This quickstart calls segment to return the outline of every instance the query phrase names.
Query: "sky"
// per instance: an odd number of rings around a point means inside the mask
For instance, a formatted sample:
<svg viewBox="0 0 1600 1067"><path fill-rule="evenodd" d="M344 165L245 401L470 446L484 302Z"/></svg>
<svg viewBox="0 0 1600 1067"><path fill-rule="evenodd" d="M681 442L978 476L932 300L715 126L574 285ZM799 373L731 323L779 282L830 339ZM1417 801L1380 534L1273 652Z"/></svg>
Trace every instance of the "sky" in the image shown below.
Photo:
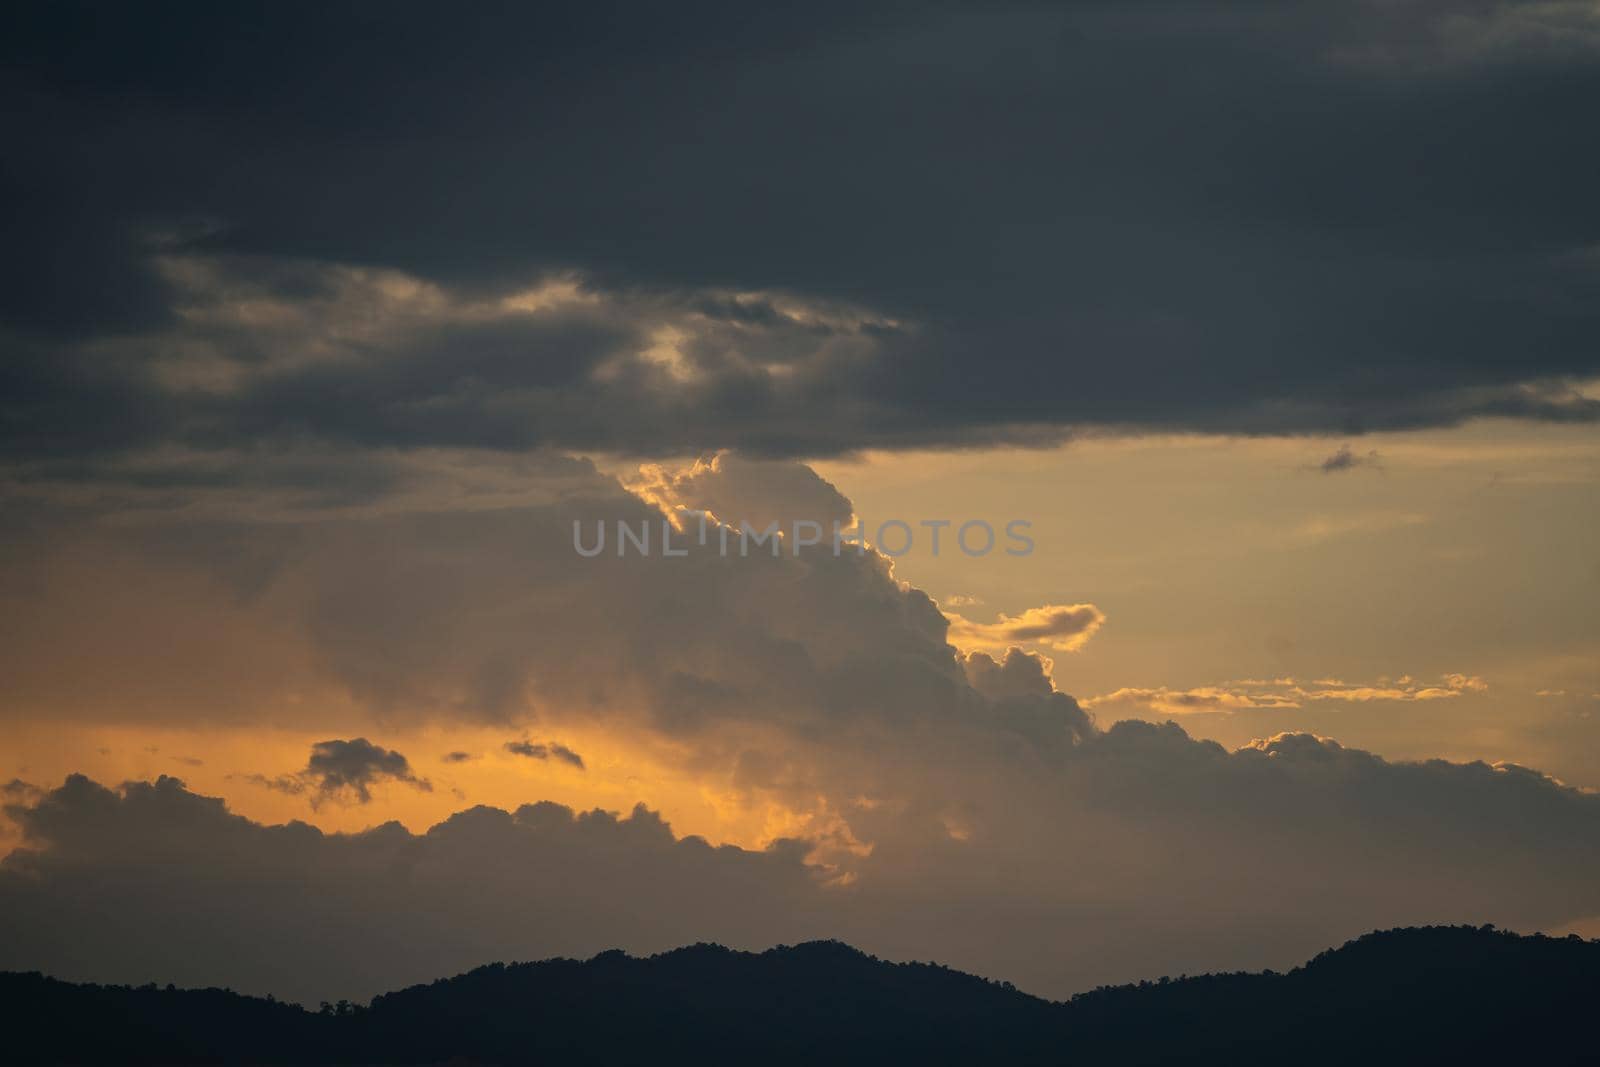
<svg viewBox="0 0 1600 1067"><path fill-rule="evenodd" d="M1286 966L1369 929L1433 921L1600 931L1600 210L1600 154L1586 130L1600 79L1600 8L1591 3L828 4L789 13L732 5L449 8L426 5L18 5L0 33L9 235L0 283L0 965L78 979L223 985L300 1000L358 998L494 960L837 937L892 959L933 959L1050 996L1168 973Z"/></svg>

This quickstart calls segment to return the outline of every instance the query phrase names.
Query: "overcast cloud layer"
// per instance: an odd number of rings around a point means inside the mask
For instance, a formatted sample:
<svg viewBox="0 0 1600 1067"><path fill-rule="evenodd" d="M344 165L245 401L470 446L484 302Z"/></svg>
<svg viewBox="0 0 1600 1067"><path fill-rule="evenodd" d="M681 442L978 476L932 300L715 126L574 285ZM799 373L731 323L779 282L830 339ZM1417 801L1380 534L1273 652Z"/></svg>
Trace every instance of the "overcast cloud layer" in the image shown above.
<svg viewBox="0 0 1600 1067"><path fill-rule="evenodd" d="M4 444L11 459L61 462L165 444L209 448L290 437L378 445L556 446L678 453L723 447L815 455L865 446L1047 439L1087 425L1298 433L1446 424L1481 413L1592 420L1598 401L1577 384L1596 376L1600 154L1588 132L1600 83L1600 19L1582 2L1317 4L813 5L793 14L744 5L534 7L474 15L430 5L280 5L259 19L222 9L13 8L0 48L10 145L3 193L13 212L0 305L6 346ZM565 310L505 301L556 280L583 295Z"/></svg>

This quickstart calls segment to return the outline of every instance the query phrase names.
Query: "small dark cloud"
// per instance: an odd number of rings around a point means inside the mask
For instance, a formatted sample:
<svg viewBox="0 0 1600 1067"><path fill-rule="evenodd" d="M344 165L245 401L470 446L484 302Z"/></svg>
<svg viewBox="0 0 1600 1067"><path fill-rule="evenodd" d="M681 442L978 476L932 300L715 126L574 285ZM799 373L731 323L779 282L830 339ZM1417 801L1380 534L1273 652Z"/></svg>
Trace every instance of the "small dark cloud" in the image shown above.
<svg viewBox="0 0 1600 1067"><path fill-rule="evenodd" d="M38 797L43 795L43 790L36 786L19 778L14 778L10 781L0 785L0 796L9 799L32 802Z"/></svg>
<svg viewBox="0 0 1600 1067"><path fill-rule="evenodd" d="M202 759L190 756L173 756L169 757L174 761L187 766L196 767L202 766L204 762Z"/></svg>
<svg viewBox="0 0 1600 1067"><path fill-rule="evenodd" d="M463 751L454 751L444 754L441 758L442 762L456 764L468 762L478 758L474 754Z"/></svg>
<svg viewBox="0 0 1600 1067"><path fill-rule="evenodd" d="M1339 449L1321 461L1317 468L1324 474L1338 473L1360 467L1381 468L1379 453L1375 450L1362 454L1355 454L1348 445L1342 445Z"/></svg>
<svg viewBox="0 0 1600 1067"><path fill-rule="evenodd" d="M432 783L414 774L407 759L397 751L384 749L362 737L349 740L329 740L314 744L306 768L294 774L271 777L259 774L243 775L244 779L260 786L293 795L310 794L310 804L315 808L328 801L365 804L371 801L371 786L384 781L398 781L426 792L432 792Z"/></svg>
<svg viewBox="0 0 1600 1067"><path fill-rule="evenodd" d="M571 749L557 742L535 743L525 740L507 742L504 746L506 751L516 755L542 760L555 759L565 762L580 769L585 769L585 764L581 756Z"/></svg>

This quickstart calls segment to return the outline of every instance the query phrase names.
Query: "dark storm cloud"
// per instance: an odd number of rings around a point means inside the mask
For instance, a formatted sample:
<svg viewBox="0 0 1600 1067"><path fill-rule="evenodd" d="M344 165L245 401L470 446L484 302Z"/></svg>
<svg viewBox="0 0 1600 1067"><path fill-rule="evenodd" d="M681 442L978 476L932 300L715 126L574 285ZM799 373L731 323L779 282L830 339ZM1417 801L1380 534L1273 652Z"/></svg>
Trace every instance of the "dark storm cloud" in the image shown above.
<svg viewBox="0 0 1600 1067"><path fill-rule="evenodd" d="M541 316L539 320L425 325L407 337L388 339L359 363L314 364L272 375L239 394L200 405L207 418L194 427L193 438L203 444L228 445L240 438L266 437L290 429L320 438L371 446L438 443L501 448L526 448L540 443L546 433L538 420L524 419L525 411L503 401L523 390L561 396L568 401L599 402L583 375L628 340L639 346L647 343L620 323L613 326L588 317Z"/></svg>
<svg viewBox="0 0 1600 1067"><path fill-rule="evenodd" d="M533 7L471 16L426 5L143 9L60 4L12 9L1 46L11 143L4 191L15 209L0 300L8 349L3 430L13 456L79 455L169 440L227 446L293 432L364 444L606 447L820 453L862 446L1042 439L1083 424L1267 433L1342 432L1451 423L1478 414L1592 419L1597 404L1568 385L1600 370L1594 248L1600 244L1600 151L1586 134L1600 75L1593 9L1577 4L828 5L792 12L729 5ZM314 307L327 293L293 262L384 268L440 285L456 299L486 299L552 271L576 271L611 304L581 322L455 322L380 341L361 359L310 360L205 397L154 372L194 339L183 287L157 260L223 254L287 303ZM646 382L641 367L596 374L617 351L639 349L637 301L670 301L715 334L683 343L694 383ZM849 358L789 363L809 323L782 314L781 295L863 309ZM210 341L247 363L253 330ZM301 349L331 333L313 320Z"/></svg>

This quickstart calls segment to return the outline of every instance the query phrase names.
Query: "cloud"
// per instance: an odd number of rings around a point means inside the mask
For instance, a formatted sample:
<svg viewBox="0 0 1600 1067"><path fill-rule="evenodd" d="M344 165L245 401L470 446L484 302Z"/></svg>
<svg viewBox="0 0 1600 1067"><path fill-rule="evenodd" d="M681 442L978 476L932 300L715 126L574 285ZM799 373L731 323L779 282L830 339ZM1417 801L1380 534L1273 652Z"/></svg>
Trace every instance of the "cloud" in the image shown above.
<svg viewBox="0 0 1600 1067"><path fill-rule="evenodd" d="M1050 676L1051 662L1043 657L1013 647L1008 649L1002 659L997 660L981 650L964 655L963 664L967 679L974 689L985 696L996 700L1008 697L1049 696L1054 689Z"/></svg>
<svg viewBox="0 0 1600 1067"><path fill-rule="evenodd" d="M1355 534L1360 535L1425 524L1431 520L1428 515L1416 512L1379 511L1365 513L1314 515L1295 525L1290 532L1296 541L1319 542Z"/></svg>
<svg viewBox="0 0 1600 1067"><path fill-rule="evenodd" d="M306 768L296 774L272 777L256 774L243 776L248 780L267 788L296 795L307 794L314 809L325 802L366 804L372 801L371 787L385 781L401 782L423 791L432 791L431 783L413 773L407 759L397 751L384 749L362 737L349 740L329 740L314 744Z"/></svg>
<svg viewBox="0 0 1600 1067"><path fill-rule="evenodd" d="M1450 673L1440 676L1446 687L1453 691L1485 692L1489 688L1487 682L1480 677L1466 675L1458 673Z"/></svg>
<svg viewBox="0 0 1600 1067"><path fill-rule="evenodd" d="M1345 46L1337 55L1343 62L1397 77L1437 77L1476 67L1499 67L1543 60L1559 64L1580 61L1600 53L1600 14L1585 0L1542 0L1532 3L1485 3L1466 5L1422 3L1386 12L1387 31L1374 40Z"/></svg>
<svg viewBox="0 0 1600 1067"><path fill-rule="evenodd" d="M581 770L586 767L581 756L569 748L556 742L534 743L524 740L507 741L503 747L506 751L515 755L541 760L556 759L569 764Z"/></svg>
<svg viewBox="0 0 1600 1067"><path fill-rule="evenodd" d="M452 751L445 754L441 757L442 761L448 763L462 763L469 762L477 758L474 754L463 751Z"/></svg>
<svg viewBox="0 0 1600 1067"><path fill-rule="evenodd" d="M266 827L229 812L220 800L194 795L171 777L110 789L76 775L39 800L7 808L24 829L30 849L0 860L0 905L4 911L0 969L32 961L58 973L81 965L62 962L79 952L83 975L156 974L181 984L220 984L314 1002L330 996L364 996L494 959L556 954L587 955L612 942L667 948L705 938L751 946L811 929L784 912L810 896L815 874L802 863L803 848L783 841L759 853L677 838L657 815L640 807L624 818L538 802L513 811L471 808L417 836L392 822L357 834L332 836L300 822ZM77 903L59 899L70 890L86 894Z"/></svg>
<svg viewBox="0 0 1600 1067"><path fill-rule="evenodd" d="M156 509L132 536L44 507L34 513L37 526L8 541L8 559L41 579L0 589L6 607L35 621L0 653L16 706L48 706L60 717L141 722L250 721L295 714L314 727L334 708L353 723L362 718L472 720L523 729L537 708L553 730L563 722L650 728L685 738L740 719L756 723L907 716L906 697L937 692L932 707L954 713L966 685L946 639L949 625L926 595L895 581L890 561L874 552L834 554L828 545L776 558L763 551L735 561L689 539L685 558L580 557L573 548L573 523L661 527L667 515L588 464L542 453L498 472L478 458L441 466L438 493L478 489L461 499L428 495L350 511L285 511L201 489L188 491L181 516ZM193 651L193 671L154 671L162 656L156 634L174 635ZM96 672L67 671L72 656L95 658ZM796 463L789 479L803 485L809 473ZM220 708L213 694L225 688L234 696Z"/></svg>
<svg viewBox="0 0 1600 1067"><path fill-rule="evenodd" d="M1290 678L1259 680L1255 679L1188 689L1126 687L1083 700L1084 708L1129 711L1139 710L1176 715L1200 712L1226 712L1251 709L1294 709L1315 701L1347 701L1361 703L1380 701L1409 702L1448 699L1488 691L1488 683L1476 676L1453 673L1441 676L1438 684L1424 685L1407 675L1396 679L1383 678L1369 684L1354 684L1331 678L1319 679L1303 686Z"/></svg>
<svg viewBox="0 0 1600 1067"><path fill-rule="evenodd" d="M1488 690L1488 684L1479 677L1452 673L1440 676L1439 684L1421 684L1407 675L1393 680L1382 678L1370 685L1352 685L1336 682L1307 689L1294 689L1295 694L1309 700L1343 700L1359 702L1378 701L1423 701L1452 698L1469 693L1480 693Z"/></svg>
<svg viewBox="0 0 1600 1067"><path fill-rule="evenodd" d="M1600 81L1585 17L1566 6L1409 4L1372 19L1310 4L1287 11L1204 4L815 9L575 11L555 23L530 9L469 22L400 3L377 22L337 4L258 21L242 36L226 17L153 18L143 10L36 7L8 28L0 65L27 114L12 125L6 189L19 204L0 281L0 466L6 617L29 620L0 644L10 708L94 723L477 722L514 736L584 725L671 748L711 796L794 821L808 837L756 853L677 838L658 816L474 809L419 835L392 823L350 836L255 824L168 779L107 789L81 778L7 804L27 841L0 866L0 967L81 968L73 977L220 984L333 1000L505 956L843 936L889 956L942 959L1051 993L1167 971L1282 965L1372 926L1455 920L1537 926L1600 913L1596 800L1514 765L1397 764L1308 735L1279 735L1230 752L1166 725L1094 722L1125 705L1172 711L1211 703L1474 699L1480 678L1122 690L1080 703L1054 687L1047 660L1009 646L1074 651L1105 621L1094 604L1046 605L988 623L944 614L879 555L580 560L570 549L572 522L660 523L680 504L745 518L849 515L848 500L792 457L926 446L1057 443L1082 430L1351 435L1494 416L1588 422L1600 417L1600 309L1593 300L1596 144L1582 137ZM303 771L259 780L320 802L366 803L382 783L430 788L403 757L360 738L318 744ZM707 460L642 473L633 493L568 451ZM1334 515L1299 531L1315 540L1420 518ZM885 57L924 76L884 79Z"/></svg>
<svg viewBox="0 0 1600 1067"><path fill-rule="evenodd" d="M1347 443L1322 460L1318 467L1323 474L1337 473L1363 467L1382 469L1378 453L1374 450L1362 455L1355 454Z"/></svg>
<svg viewBox="0 0 1600 1067"><path fill-rule="evenodd" d="M9 801L18 801L30 803L42 797L46 791L19 778L14 778L8 782L0 785L0 796L4 796Z"/></svg>
<svg viewBox="0 0 1600 1067"><path fill-rule="evenodd" d="M756 852L680 837L643 807L624 818L538 802L511 812L473 807L418 835L391 823L356 834L326 834L303 824L261 826L167 778L108 789L76 775L52 791L11 798L5 810L25 839L0 865L0 969L44 968L72 979L221 985L312 1000L359 996L491 960L589 954L612 946L643 952L704 939L745 947L833 934L894 958L936 958L1052 995L1154 973L1284 965L1361 930L1427 920L1546 927L1600 912L1600 800L1515 765L1395 763L1306 734L1277 734L1230 752L1169 725L1128 722L1087 732L1063 714L1042 714L1020 748L1019 716L1070 708L1070 698L1026 691L971 707L970 731L941 726L942 739L903 737L901 762L874 776L832 783L867 849L851 853L788 839ZM870 781L877 803L843 802Z"/></svg>
<svg viewBox="0 0 1600 1067"><path fill-rule="evenodd" d="M1108 693L1088 698L1081 703L1088 710L1102 709L1127 711L1138 709L1169 715L1261 708L1294 708L1302 705L1292 696L1275 694L1271 692L1259 693L1219 686L1208 686L1179 690L1166 687L1150 688L1124 687Z"/></svg>
<svg viewBox="0 0 1600 1067"><path fill-rule="evenodd" d="M774 523L788 537L797 522L815 523L825 541L830 543L835 522L842 531L852 528L852 503L805 464L755 459L724 451L680 469L654 463L641 468L639 477L628 485L631 490L670 513L678 509L709 512L714 520L739 529L742 522L759 531ZM687 516L682 520L686 529L699 533L700 520Z"/></svg>
<svg viewBox="0 0 1600 1067"><path fill-rule="evenodd" d="M388 499L324 511L255 511L204 486L179 495L198 510L150 509L115 534L41 510L2 550L38 580L0 588L8 610L31 621L0 653L17 707L53 697L68 717L139 722L252 722L268 712L493 727L501 738L572 737L612 733L651 748L719 804L770 817L788 843L763 852L718 849L670 834L653 815L587 821L538 806L509 814L477 809L421 834L390 824L348 836L253 824L171 782L105 788L74 779L45 799L13 802L10 816L26 839L0 869L0 967L82 967L74 977L216 983L334 1000L497 957L655 948L707 938L753 947L806 936L840 936L893 958L935 958L1052 994L1154 973L1283 965L1364 929L1421 921L1490 921L1534 927L1600 913L1600 802L1519 767L1394 763L1315 738L1278 737L1232 752L1165 725L1095 722L1110 713L1057 690L1043 652L1080 645L1104 618L1091 604L1048 605L988 624L948 619L883 556L815 550L726 560L693 544L683 558L577 557L572 522L663 523L666 513L588 464L540 452L502 472L486 457L440 458L440 483L463 482L482 496ZM405 758L362 739L319 748L287 787L355 802L394 781L422 788ZM1314 692L1473 693L1470 674L1423 684L1412 679L1281 684ZM150 671L175 633L197 649L193 676ZM68 660L87 657L100 669L73 673Z"/></svg>
<svg viewBox="0 0 1600 1067"><path fill-rule="evenodd" d="M268 455L236 477L296 478L269 455L289 438L366 449L565 447L675 456L731 447L762 455L825 455L865 448L1057 441L1081 427L1305 434L1448 425L1485 415L1593 421L1600 405L1579 386L1599 373L1591 268L1577 258L1593 231L1592 145L1569 134L1587 118L1598 72L1591 18L1580 5L1408 4L1375 18L1319 5L1288 12L1226 4L953 6L877 18L851 8L730 20L713 10L668 16L639 4L623 20L585 14L556 25L513 9L480 26L443 26L421 5L397 5L382 30L390 48L354 59L333 45L371 31L342 8L264 18L247 41L218 19L171 24L121 14L97 21L93 35L48 6L17 19L3 64L30 112L15 134L13 187L31 206L13 228L0 312L7 343L5 454L63 472L165 447ZM397 117L371 88L405 77L431 104ZM887 55L927 75L890 83L879 76ZM624 98L584 91L592 80L638 87ZM1118 121L1072 106L1089 98L1110 100ZM316 122L300 121L306 85L318 86ZM651 158L652 182L632 178L639 156ZM418 225L419 205L453 205ZM699 136L673 138L689 114ZM1469 129L1438 118L1477 114Z"/></svg>
<svg viewBox="0 0 1600 1067"><path fill-rule="evenodd" d="M995 623L979 623L954 613L946 613L950 623L950 641L963 648L1003 648L1012 644L1032 643L1061 651L1075 651L1082 648L1105 621L1105 614L1092 604L1047 605L1026 610L1017 616L1000 615Z"/></svg>

